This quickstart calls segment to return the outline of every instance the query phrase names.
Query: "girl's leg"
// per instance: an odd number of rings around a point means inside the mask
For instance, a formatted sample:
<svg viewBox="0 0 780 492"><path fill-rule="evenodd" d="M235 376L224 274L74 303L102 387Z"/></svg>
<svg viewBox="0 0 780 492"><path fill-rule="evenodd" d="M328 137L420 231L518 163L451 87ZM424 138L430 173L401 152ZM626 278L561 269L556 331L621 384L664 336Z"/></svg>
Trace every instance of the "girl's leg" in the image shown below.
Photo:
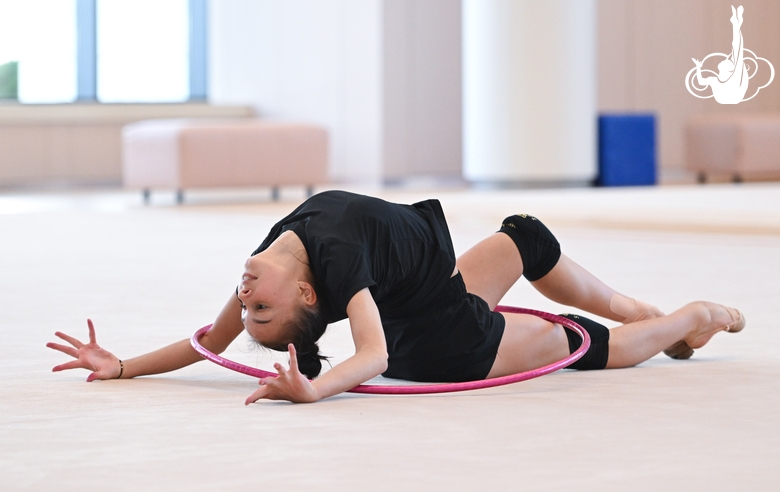
<svg viewBox="0 0 780 492"><path fill-rule="evenodd" d="M624 323L628 323L663 316L662 312L652 305L643 302L623 295L609 287L571 259L562 254L560 259L553 269L546 275L540 279L531 283L536 289L546 297L558 303L576 308L605 318Z"/></svg>
<svg viewBox="0 0 780 492"><path fill-rule="evenodd" d="M744 326L744 319L737 310L712 303L699 301L689 304L667 316L627 324L610 330L608 368L631 367L647 360L678 341L683 340L692 348L703 347L718 331L740 331Z"/></svg>
<svg viewBox="0 0 780 492"><path fill-rule="evenodd" d="M608 368L631 367L647 360L678 340L685 340L691 347L698 348L704 345L719 331L739 331L744 325L744 320L737 310L706 302L696 302L685 306L670 315L631 323L610 330ZM503 313L506 320L505 331L499 346L498 353L488 378L499 377L541 367L566 357L570 352L567 338L562 326L528 315Z"/></svg>
<svg viewBox="0 0 780 492"><path fill-rule="evenodd" d="M463 277L468 292L478 296L487 302L491 310L495 308L498 303L506 293L520 278L523 272L523 261L517 248L511 238L503 233L495 233L474 246L457 259L457 267Z"/></svg>
<svg viewBox="0 0 780 492"><path fill-rule="evenodd" d="M557 263L547 274L531 283L539 292L553 301L610 319L625 323L664 315L657 308L617 293L562 253ZM533 269L533 265L525 265L517 244L507 233L499 232L483 240L458 258L457 266L463 277L468 291L484 299L493 310L507 292L522 276L526 267ZM537 220L524 215L523 220ZM527 234L525 230L517 234Z"/></svg>
<svg viewBox="0 0 780 492"><path fill-rule="evenodd" d="M562 359L570 354L568 340L563 327L532 315L507 313L502 313L506 321L505 329L500 343L495 361L487 378L494 378L526 371L541 367Z"/></svg>

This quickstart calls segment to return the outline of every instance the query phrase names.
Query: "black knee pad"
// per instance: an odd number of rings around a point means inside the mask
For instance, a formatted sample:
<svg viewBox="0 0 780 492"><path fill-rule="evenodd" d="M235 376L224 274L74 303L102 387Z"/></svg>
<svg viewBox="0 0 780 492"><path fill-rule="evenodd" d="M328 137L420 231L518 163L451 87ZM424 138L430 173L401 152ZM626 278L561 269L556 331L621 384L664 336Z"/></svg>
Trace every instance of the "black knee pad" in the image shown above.
<svg viewBox="0 0 780 492"><path fill-rule="evenodd" d="M557 263L561 255L560 244L554 236L542 222L533 216L523 214L508 217L504 220L499 231L508 235L515 243L520 253L523 263L523 275L530 281L538 280L546 275Z"/></svg>
<svg viewBox="0 0 780 492"><path fill-rule="evenodd" d="M582 316L570 314L561 314L561 316L571 320L583 327L589 335L591 339L591 344L589 348L582 357L567 367L572 369L585 370L604 369L608 361L609 351L609 342L610 334L609 329L599 323ZM577 333L565 327L566 336L567 335L570 353L575 351L582 345L582 339Z"/></svg>

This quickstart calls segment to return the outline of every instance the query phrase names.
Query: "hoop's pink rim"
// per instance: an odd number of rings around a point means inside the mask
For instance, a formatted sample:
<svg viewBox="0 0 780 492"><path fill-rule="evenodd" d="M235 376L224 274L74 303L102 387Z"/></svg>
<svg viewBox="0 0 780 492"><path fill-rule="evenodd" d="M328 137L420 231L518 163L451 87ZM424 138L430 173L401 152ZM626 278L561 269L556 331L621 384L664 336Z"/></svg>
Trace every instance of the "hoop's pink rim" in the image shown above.
<svg viewBox="0 0 780 492"><path fill-rule="evenodd" d="M577 333L583 340L581 346L573 353L557 362L535 369L528 371L496 378L468 382L394 386L388 385L359 385L353 388L348 392L372 394L422 394L455 392L480 389L514 383L539 377L561 369L568 366L581 358L590 346L591 341L588 333L578 324L564 317L541 311L517 307L498 305L495 310L499 312L529 314L561 325ZM234 371L258 378L276 377L277 374L241 364L222 357L207 350L199 343L199 339L210 329L212 325L206 325L195 332L190 339L191 345L201 356L210 361Z"/></svg>

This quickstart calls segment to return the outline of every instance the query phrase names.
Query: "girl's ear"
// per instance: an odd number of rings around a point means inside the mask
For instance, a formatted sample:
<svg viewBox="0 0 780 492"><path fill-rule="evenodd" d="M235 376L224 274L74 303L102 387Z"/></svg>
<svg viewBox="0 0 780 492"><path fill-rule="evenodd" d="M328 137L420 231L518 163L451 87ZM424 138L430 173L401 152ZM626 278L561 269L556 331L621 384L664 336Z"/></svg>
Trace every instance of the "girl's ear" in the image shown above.
<svg viewBox="0 0 780 492"><path fill-rule="evenodd" d="M308 306L312 306L316 304L317 300L317 296L315 291L310 283L302 281L298 282L298 289L304 304Z"/></svg>

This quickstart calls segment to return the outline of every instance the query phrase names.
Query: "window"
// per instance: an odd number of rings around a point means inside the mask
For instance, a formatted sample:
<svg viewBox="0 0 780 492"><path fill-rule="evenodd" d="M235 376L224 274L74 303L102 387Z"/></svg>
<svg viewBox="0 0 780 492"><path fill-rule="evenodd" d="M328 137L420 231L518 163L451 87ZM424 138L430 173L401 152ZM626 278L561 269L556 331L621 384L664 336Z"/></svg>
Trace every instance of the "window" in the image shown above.
<svg viewBox="0 0 780 492"><path fill-rule="evenodd" d="M97 0L97 99L103 102L152 102L185 101L189 98L189 45L188 0L135 0L129 1Z"/></svg>
<svg viewBox="0 0 780 492"><path fill-rule="evenodd" d="M0 95L28 103L45 103L70 102L76 99L76 0L0 0L0 85Z"/></svg>
<svg viewBox="0 0 780 492"><path fill-rule="evenodd" d="M206 22L207 0L0 0L0 98L16 99L24 103L56 103L90 100L104 102L177 102L206 98Z"/></svg>

